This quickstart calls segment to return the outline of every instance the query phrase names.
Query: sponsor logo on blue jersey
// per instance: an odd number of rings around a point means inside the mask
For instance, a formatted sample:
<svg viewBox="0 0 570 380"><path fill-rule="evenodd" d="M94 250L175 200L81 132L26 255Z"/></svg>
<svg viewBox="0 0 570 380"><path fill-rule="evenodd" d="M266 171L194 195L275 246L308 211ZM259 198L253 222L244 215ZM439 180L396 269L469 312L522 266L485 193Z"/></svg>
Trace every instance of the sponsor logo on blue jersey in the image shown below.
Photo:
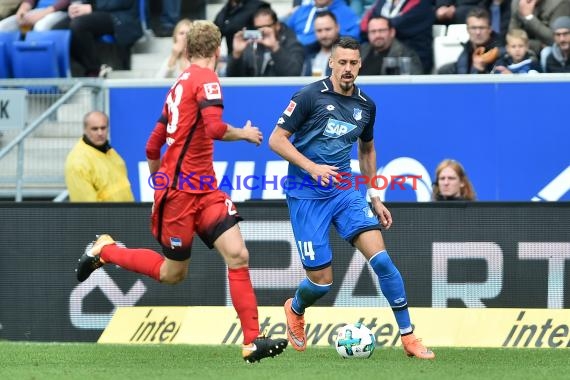
<svg viewBox="0 0 570 380"><path fill-rule="evenodd" d="M357 126L353 124L331 118L329 118L327 124L323 133L324 135L329 137L336 138L340 137L354 130Z"/></svg>

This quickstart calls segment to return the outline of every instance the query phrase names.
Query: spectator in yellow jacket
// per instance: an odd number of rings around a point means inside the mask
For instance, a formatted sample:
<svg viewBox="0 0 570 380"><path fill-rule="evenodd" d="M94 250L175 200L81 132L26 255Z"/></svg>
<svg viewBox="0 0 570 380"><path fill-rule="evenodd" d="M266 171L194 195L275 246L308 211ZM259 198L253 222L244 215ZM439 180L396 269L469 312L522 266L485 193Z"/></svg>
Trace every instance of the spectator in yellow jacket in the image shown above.
<svg viewBox="0 0 570 380"><path fill-rule="evenodd" d="M120 156L110 145L108 141L109 119L105 113L98 111L93 111L86 114L83 121L84 127L84 134L82 138L68 154L65 165L65 179L71 202L133 202L134 198L128 178L125 162Z"/></svg>

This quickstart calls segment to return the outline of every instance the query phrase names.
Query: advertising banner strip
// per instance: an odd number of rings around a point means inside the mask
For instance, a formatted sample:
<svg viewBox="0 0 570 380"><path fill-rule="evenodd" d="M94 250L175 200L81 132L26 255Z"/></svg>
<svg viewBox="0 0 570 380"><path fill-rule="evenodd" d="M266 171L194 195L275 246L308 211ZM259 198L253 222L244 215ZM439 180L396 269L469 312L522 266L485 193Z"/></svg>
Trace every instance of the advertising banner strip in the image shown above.
<svg viewBox="0 0 570 380"><path fill-rule="evenodd" d="M564 348L570 347L570 309L488 309L443 308L411 308L411 313L417 335L429 346L468 347ZM147 344L241 344L242 336L239 321L233 307L119 307L99 339L97 343ZM338 328L342 325L359 321L367 325L375 335L377 347L387 347L400 346L399 332L390 308L351 308L335 307L333 314L330 307L312 307L305 316L308 346L332 346ZM286 337L285 320L282 307L259 307L261 330L274 337Z"/></svg>

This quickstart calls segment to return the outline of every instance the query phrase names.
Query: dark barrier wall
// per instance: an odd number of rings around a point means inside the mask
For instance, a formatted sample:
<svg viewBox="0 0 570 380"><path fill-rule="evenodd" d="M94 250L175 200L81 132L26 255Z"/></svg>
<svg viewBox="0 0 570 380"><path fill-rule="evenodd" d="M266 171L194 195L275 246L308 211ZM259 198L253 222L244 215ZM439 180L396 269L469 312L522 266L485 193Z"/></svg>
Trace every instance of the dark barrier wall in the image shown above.
<svg viewBox="0 0 570 380"><path fill-rule="evenodd" d="M375 139L380 172L388 176L412 174L423 177L415 191L403 191L397 188L387 190L385 196L388 201L429 200L436 165L445 158L455 158L463 163L474 185L480 200L491 201L570 200L570 165L568 143L570 136L568 125L567 96L570 92L570 76L472 76L453 77L423 76L381 79L358 78L358 82L377 104ZM109 96L112 143L125 158L137 200L152 201L152 192L140 193L148 189L148 174L139 171L139 162L146 169L145 143L160 114L170 83L135 86L131 80L123 86L110 84ZM309 80L274 78L268 83L267 79L251 78L244 80L226 77L223 81L224 119L239 128L249 119L263 131L267 140L293 93ZM216 144L215 159L218 163L218 176L227 175L231 182L235 175L276 176L280 178L286 175L286 166L279 165L281 159L270 150L265 142L258 149L247 143L221 143ZM264 191L263 186L255 188L227 190L234 201L283 198L282 191Z"/></svg>
<svg viewBox="0 0 570 380"><path fill-rule="evenodd" d="M0 204L0 339L53 341L96 341L117 306L229 305L224 264L215 251L210 251L199 241L195 242L189 276L182 284L175 286L161 285L149 279L109 265L97 271L84 284L76 282L74 270L78 258L95 234L107 232L129 247L158 248L149 231L149 204L108 205L32 204ZM417 307L570 308L570 203L455 203L391 204L395 225L384 234L389 252L404 276L410 305ZM303 276L284 203L248 202L238 206L246 221L241 224L251 255L251 275L260 306L279 306L290 296ZM376 278L356 250L333 234L334 264L334 283L332 291L317 304L321 306L388 306L379 292Z"/></svg>

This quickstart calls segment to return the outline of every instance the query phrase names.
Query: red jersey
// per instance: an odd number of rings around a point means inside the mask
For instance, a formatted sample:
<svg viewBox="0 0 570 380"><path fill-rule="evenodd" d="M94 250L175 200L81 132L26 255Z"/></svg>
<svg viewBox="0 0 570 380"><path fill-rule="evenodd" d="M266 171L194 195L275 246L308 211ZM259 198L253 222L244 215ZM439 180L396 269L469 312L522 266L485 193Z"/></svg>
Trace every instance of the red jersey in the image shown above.
<svg viewBox="0 0 570 380"><path fill-rule="evenodd" d="M166 175L169 182L168 187L188 192L199 193L214 191L218 187L213 167L213 140L222 138L227 128L226 124L221 121L221 110L223 106L223 101L219 79L214 71L195 65L190 65L178 78L169 91L164 105L161 117L147 144L147 157L151 159L157 159L162 145L166 142L168 146L161 160L161 165L159 171Z"/></svg>

